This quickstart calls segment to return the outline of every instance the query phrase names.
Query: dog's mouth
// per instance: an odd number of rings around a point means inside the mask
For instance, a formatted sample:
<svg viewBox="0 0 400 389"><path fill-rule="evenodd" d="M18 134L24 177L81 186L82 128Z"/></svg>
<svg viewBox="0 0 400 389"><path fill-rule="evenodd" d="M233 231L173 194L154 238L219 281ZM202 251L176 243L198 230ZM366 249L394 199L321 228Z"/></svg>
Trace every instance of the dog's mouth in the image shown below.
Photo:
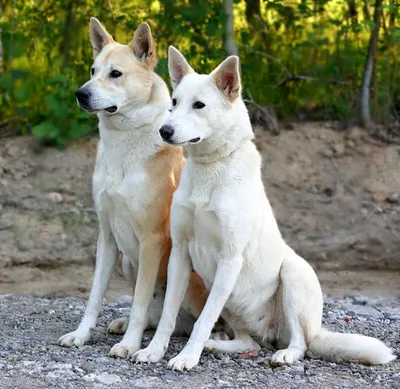
<svg viewBox="0 0 400 389"><path fill-rule="evenodd" d="M182 142L176 142L172 140L168 139L163 139L164 141L165 142L171 145L180 146L182 146L188 143L193 144L199 143L201 140L201 138L199 136L188 141Z"/></svg>
<svg viewBox="0 0 400 389"><path fill-rule="evenodd" d="M89 113L93 113L100 112L103 110L101 109L95 109L91 107L90 106L78 101L78 106L82 109ZM103 109L110 114L113 114L117 112L118 111L118 107L116 106L111 106Z"/></svg>
<svg viewBox="0 0 400 389"><path fill-rule="evenodd" d="M106 111L109 113L115 113L118 109L118 107L114 105L115 106L111 106L107 108L105 108L105 112Z"/></svg>
<svg viewBox="0 0 400 389"><path fill-rule="evenodd" d="M96 110L94 110L90 107L84 104L82 104L78 99L77 103L78 101L78 106L82 109L89 113L92 113Z"/></svg>

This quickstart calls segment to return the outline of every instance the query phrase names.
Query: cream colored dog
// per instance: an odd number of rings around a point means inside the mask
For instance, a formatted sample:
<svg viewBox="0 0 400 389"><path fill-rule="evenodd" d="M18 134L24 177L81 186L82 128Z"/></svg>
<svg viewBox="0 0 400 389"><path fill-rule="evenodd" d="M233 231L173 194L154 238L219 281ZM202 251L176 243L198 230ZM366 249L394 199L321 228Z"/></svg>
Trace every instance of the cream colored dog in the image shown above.
<svg viewBox="0 0 400 389"><path fill-rule="evenodd" d="M132 42L127 45L117 44L97 20L93 17L90 22L90 35L95 59L91 72L91 79L76 92L79 105L89 112L98 113L100 138L93 180L93 194L100 227L97 249L96 268L91 292L84 316L78 328L74 331L61 337L59 343L63 346L81 346L89 339L91 330L95 327L105 293L118 255L122 251L124 274L134 287L134 296L129 323L125 317L114 321L108 329L113 333L125 333L123 339L111 349L110 355L118 357L130 356L139 349L143 332L146 327L155 328L160 318L166 285L167 267L171 246L169 227L170 206L173 193L177 186L184 161L182 149L169 146L159 136L158 130L169 115L171 104L168 87L153 70L156 63L156 50L149 26L145 23L140 24L134 35ZM177 326L181 332L190 333L195 319L200 314L208 294L201 279L192 271L191 280Z"/></svg>
<svg viewBox="0 0 400 389"><path fill-rule="evenodd" d="M174 195L171 210L171 233L173 245L168 272L168 284L162 316L154 338L147 348L136 353L133 357L140 362L156 362L163 357L175 324L175 320L189 280L192 266L202 278L210 293L205 306L184 349L167 364L169 368L178 370L191 369L197 364L204 347L224 352L241 352L274 342L280 349L271 357L274 365L292 364L307 353L310 357L338 361L360 360L372 364L383 364L395 359L390 349L377 339L360 335L334 333L321 329L323 300L319 282L311 266L284 242L265 192L260 172L261 158L252 141L253 132L245 105L242 100L238 57L232 55L209 75L197 75L176 48L169 47L169 71L174 88L172 113L159 131L166 142L175 145L184 145L189 156L183 170L180 184ZM209 340L210 332L220 313L235 333L233 341Z"/></svg>

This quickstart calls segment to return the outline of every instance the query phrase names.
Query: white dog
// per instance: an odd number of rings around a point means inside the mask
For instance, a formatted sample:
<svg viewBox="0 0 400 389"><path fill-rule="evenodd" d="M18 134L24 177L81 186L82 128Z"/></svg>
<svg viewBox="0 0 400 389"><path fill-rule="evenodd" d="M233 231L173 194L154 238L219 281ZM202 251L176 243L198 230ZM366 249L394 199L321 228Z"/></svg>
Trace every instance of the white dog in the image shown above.
<svg viewBox="0 0 400 389"><path fill-rule="evenodd" d="M83 319L76 330L61 337L58 342L63 346L82 346L90 337L91 330L95 327L105 293L119 252L123 253L123 268L125 276L134 288L134 296L129 323L127 318L116 319L109 327L110 333L125 333L123 339L111 349L110 356L129 357L140 348L143 331L147 327L155 328L161 315L166 285L167 267L172 245L169 230L169 219L172 196L178 184L184 160L182 149L164 144L157 131L168 116L171 103L168 88L164 82L153 70L156 63L156 53L154 41L148 23L140 24L128 46L116 43L96 18L92 18L90 24L90 35L95 59L91 71L91 79L76 92L79 105L84 109L98 114L100 137L95 170L93 177L93 195L99 221L100 231L97 248L96 268L91 292ZM177 331L190 333L194 322L203 308L208 292L199 276L193 271L177 325Z"/></svg>
<svg viewBox="0 0 400 389"><path fill-rule="evenodd" d="M321 329L323 300L319 282L311 266L294 252L283 240L264 190L260 172L261 158L252 141L253 133L246 108L241 98L241 86L238 57L231 56L209 75L197 75L176 48L169 47L169 71L174 89L172 114L159 132L168 144L185 145L189 158L183 170L180 184L174 195L171 210L171 233L173 245L168 271L167 291L162 316L154 338L147 348L136 353L133 357L140 362L154 362L162 359L175 325L175 319L188 282L192 265L210 290L210 295L185 348L167 364L169 368L178 370L191 369L197 364L204 347L227 352L241 352L274 342L280 349L271 357L274 365L292 364L307 353L310 357L338 361L360 360L372 364L387 363L395 358L390 349L377 339L359 335L334 333ZM234 332L234 340L208 340L213 325L221 313Z"/></svg>

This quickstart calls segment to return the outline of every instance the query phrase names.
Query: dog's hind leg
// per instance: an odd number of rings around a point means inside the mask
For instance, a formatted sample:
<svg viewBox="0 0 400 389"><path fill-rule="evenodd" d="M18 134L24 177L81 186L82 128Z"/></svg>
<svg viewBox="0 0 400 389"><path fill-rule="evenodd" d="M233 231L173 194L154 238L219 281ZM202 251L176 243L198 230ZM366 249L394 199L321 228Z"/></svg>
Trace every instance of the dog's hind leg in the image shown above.
<svg viewBox="0 0 400 389"><path fill-rule="evenodd" d="M121 335L125 334L129 321L129 317L121 317L112 321L109 325L107 329L108 333L117 335Z"/></svg>
<svg viewBox="0 0 400 389"><path fill-rule="evenodd" d="M208 349L214 352L243 352L251 350L260 350L260 345L245 331L241 329L237 328L231 316L227 310L224 310L221 315L221 316L225 322L225 331L220 333L212 333L210 338L205 344L204 348ZM229 340L228 336L225 332L229 332L233 334L234 339Z"/></svg>
<svg viewBox="0 0 400 389"><path fill-rule="evenodd" d="M284 258L280 272L281 283L278 292L278 344L286 345L288 347L277 351L272 357L271 362L274 365L290 365L294 362L304 357L307 347L307 343L320 331L322 311L322 294L317 277L310 265L304 260L289 249L288 255Z"/></svg>
<svg viewBox="0 0 400 389"><path fill-rule="evenodd" d="M205 344L204 348L208 349L214 352L227 352L231 353L238 352L245 352L251 350L257 350L257 351L261 349L260 345L246 332L240 331L234 331L234 339L230 340L221 340L209 339Z"/></svg>
<svg viewBox="0 0 400 389"><path fill-rule="evenodd" d="M95 328L96 322L101 310L102 302L114 268L118 255L118 251L116 243L111 231L104 232L101 228L97 246L97 253L95 273L90 295L85 311L84 317L76 330L61 337L57 342L62 346L68 347L75 346L82 346L90 337L90 331Z"/></svg>

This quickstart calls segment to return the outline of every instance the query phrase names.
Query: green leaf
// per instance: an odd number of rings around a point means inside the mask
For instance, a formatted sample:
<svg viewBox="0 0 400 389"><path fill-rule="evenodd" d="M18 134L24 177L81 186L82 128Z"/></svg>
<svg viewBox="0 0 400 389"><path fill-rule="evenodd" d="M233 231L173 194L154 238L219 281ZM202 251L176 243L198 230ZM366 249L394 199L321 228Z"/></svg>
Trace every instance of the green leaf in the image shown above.
<svg viewBox="0 0 400 389"><path fill-rule="evenodd" d="M56 138L59 132L58 128L51 123L49 122L44 122L32 128L32 133L37 136L40 137Z"/></svg>

